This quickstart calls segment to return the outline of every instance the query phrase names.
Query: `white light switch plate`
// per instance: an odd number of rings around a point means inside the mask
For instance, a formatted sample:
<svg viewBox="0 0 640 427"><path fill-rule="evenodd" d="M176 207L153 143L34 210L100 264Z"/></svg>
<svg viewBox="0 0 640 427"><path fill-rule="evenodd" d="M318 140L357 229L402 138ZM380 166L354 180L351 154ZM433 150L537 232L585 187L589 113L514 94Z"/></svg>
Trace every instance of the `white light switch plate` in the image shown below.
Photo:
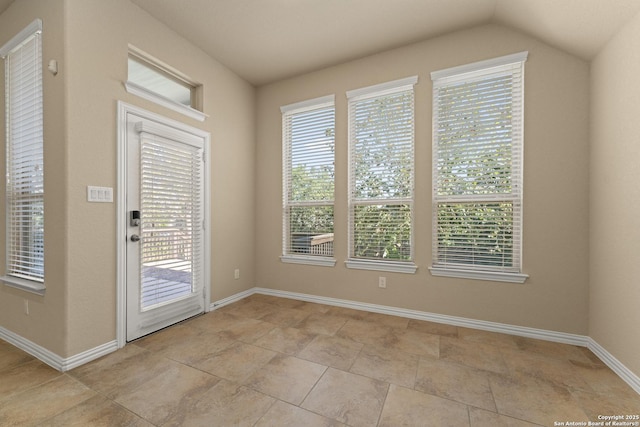
<svg viewBox="0 0 640 427"><path fill-rule="evenodd" d="M87 198L88 202L111 203L113 202L113 188L108 187L87 186Z"/></svg>

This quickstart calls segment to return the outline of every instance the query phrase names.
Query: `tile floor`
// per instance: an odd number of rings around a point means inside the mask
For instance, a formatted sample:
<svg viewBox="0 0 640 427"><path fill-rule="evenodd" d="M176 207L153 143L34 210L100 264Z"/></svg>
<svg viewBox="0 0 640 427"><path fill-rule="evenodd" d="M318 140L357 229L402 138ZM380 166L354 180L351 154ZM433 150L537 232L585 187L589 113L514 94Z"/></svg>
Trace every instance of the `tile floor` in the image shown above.
<svg viewBox="0 0 640 427"><path fill-rule="evenodd" d="M121 350L63 374L0 340L0 425L89 426L237 426L552 426L556 423L598 421L598 415L640 415L640 397L587 349L529 339L256 294L243 300L130 343Z"/></svg>

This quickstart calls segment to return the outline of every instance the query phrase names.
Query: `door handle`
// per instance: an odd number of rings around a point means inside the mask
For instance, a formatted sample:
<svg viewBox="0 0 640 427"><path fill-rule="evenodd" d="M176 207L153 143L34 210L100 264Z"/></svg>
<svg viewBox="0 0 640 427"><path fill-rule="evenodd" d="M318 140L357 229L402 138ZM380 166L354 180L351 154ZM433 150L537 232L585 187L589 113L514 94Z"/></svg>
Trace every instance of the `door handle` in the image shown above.
<svg viewBox="0 0 640 427"><path fill-rule="evenodd" d="M136 242L140 241L140 236L136 234L132 234L130 237L130 239L132 242Z"/></svg>

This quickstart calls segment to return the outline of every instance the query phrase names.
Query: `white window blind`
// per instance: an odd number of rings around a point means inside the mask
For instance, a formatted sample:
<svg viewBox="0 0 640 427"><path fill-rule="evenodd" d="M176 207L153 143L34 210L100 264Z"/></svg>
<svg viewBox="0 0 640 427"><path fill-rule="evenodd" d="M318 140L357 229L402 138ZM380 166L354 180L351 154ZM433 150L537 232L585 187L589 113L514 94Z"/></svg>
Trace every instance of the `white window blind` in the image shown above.
<svg viewBox="0 0 640 427"><path fill-rule="evenodd" d="M27 286L35 289L44 290L44 186L43 163L43 111L41 38L42 24L40 20L36 20L0 49L0 55L5 61L6 135L6 226L7 232L6 277L39 283Z"/></svg>
<svg viewBox="0 0 640 427"><path fill-rule="evenodd" d="M437 269L467 269L519 274L521 267L523 122L524 68L527 52L432 73L433 89L433 267Z"/></svg>
<svg viewBox="0 0 640 427"><path fill-rule="evenodd" d="M411 262L413 257L414 153L414 86L418 77L404 79L348 92L349 112L349 144L350 148L349 171L349 260L371 260L387 262ZM348 267L361 268L355 264L347 262Z"/></svg>
<svg viewBox="0 0 640 427"><path fill-rule="evenodd" d="M141 268L141 291L140 304L143 311L164 303L201 292L203 268L201 264L203 245L203 149L198 146L180 143L151 134L141 133L140 174L141 242L140 246Z"/></svg>
<svg viewBox="0 0 640 427"><path fill-rule="evenodd" d="M334 205L335 114L334 96L328 96L282 107L283 131L283 260L287 261L287 256L308 257L333 257Z"/></svg>

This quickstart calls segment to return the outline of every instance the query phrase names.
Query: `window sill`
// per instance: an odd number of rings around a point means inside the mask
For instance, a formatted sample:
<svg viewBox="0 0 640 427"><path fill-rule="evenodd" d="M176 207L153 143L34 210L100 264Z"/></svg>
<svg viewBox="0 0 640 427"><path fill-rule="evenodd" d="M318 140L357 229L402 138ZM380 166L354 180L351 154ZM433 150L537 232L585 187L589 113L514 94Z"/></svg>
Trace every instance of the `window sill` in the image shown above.
<svg viewBox="0 0 640 427"><path fill-rule="evenodd" d="M6 286L18 289L36 294L41 296L45 294L46 289L44 283L7 276L2 276L0 279Z"/></svg>
<svg viewBox="0 0 640 427"><path fill-rule="evenodd" d="M404 262L386 261L370 260L350 259L345 262L346 267L352 269L370 270L414 274L417 269L417 265L412 262Z"/></svg>
<svg viewBox="0 0 640 427"><path fill-rule="evenodd" d="M190 107L188 107L179 103L163 97L152 92L132 82L126 82L125 87L127 92L175 111L194 119L203 122L208 116L202 112Z"/></svg>
<svg viewBox="0 0 640 427"><path fill-rule="evenodd" d="M429 267L430 272L434 276L458 278L482 280L503 282L520 283L520 284L524 283L529 276L527 274L519 273L497 272L477 270L456 269L437 267Z"/></svg>
<svg viewBox="0 0 640 427"><path fill-rule="evenodd" d="M308 256L282 255L280 258L283 263L299 264L320 266L333 267L335 266L336 262L335 258L330 257Z"/></svg>

